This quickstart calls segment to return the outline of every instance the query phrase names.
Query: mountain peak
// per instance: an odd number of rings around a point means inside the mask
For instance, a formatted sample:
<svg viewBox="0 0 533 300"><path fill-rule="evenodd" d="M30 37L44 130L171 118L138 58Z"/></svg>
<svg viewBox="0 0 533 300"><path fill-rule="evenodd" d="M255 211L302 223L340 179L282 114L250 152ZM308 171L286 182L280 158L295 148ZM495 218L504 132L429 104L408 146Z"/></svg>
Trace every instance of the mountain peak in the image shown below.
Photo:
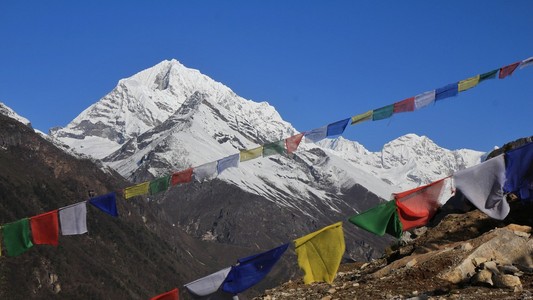
<svg viewBox="0 0 533 300"><path fill-rule="evenodd" d="M1 114L16 120L31 128L32 127L30 121L27 119L23 117L18 114L12 109L6 105L4 103L0 102L0 114Z"/></svg>

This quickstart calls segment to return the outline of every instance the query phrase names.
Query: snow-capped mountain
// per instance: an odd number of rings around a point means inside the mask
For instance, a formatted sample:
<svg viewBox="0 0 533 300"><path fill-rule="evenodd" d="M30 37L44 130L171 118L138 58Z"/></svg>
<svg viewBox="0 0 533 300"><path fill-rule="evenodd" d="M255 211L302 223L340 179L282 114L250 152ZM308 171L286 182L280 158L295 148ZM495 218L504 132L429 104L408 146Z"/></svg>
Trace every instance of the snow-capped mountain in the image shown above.
<svg viewBox="0 0 533 300"><path fill-rule="evenodd" d="M21 116L14 111L9 107L4 104L5 103L0 102L0 114L1 114L16 120L24 124L29 127L32 127L30 121L27 119Z"/></svg>
<svg viewBox="0 0 533 300"><path fill-rule="evenodd" d="M121 80L116 88L99 101L85 110L65 128L51 132L52 136L80 152L102 160L124 176L137 182L172 172L214 161L235 153L242 149L249 149L268 142L273 142L297 133L296 129L282 119L275 109L266 102L258 103L239 97L227 87L194 70L185 67L175 60L162 62L129 78ZM342 138L321 141L318 145L303 142L295 158L275 156L241 163L239 168L230 169L221 174L220 178L249 192L260 195L280 204L300 208L298 202L307 200L312 195L329 202L329 208L336 210L337 195L355 184L361 185L386 200L392 192L421 185L449 175L455 171L478 163L481 153L467 150L451 151L439 147L427 138L414 135L406 135L385 145L381 152L371 153L360 144Z"/></svg>

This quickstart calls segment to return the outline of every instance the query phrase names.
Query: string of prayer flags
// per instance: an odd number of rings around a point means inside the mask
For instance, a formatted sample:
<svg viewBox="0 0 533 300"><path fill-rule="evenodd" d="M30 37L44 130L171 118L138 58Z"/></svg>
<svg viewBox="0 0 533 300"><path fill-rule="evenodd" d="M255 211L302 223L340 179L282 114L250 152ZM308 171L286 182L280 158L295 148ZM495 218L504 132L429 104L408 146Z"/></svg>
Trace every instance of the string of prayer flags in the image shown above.
<svg viewBox="0 0 533 300"><path fill-rule="evenodd" d="M359 214L349 218L349 222L367 231L375 234L379 236L383 236L386 233L398 238L402 235L402 224L399 219L397 212L397 206L395 201L388 201Z"/></svg>
<svg viewBox="0 0 533 300"><path fill-rule="evenodd" d="M436 89L435 94L435 101L443 100L443 99L451 97L457 96L458 92L458 83L452 83L454 84L449 84L443 87Z"/></svg>
<svg viewBox="0 0 533 300"><path fill-rule="evenodd" d="M193 169L193 176L196 181L201 182L214 178L217 174L217 163L215 160L214 162L210 162L202 165Z"/></svg>
<svg viewBox="0 0 533 300"><path fill-rule="evenodd" d="M285 140L281 140L279 141L270 143L263 146L263 154L262 152L263 157L265 157L278 154L283 155L285 155L287 151L286 152L285 144Z"/></svg>
<svg viewBox="0 0 533 300"><path fill-rule="evenodd" d="M393 115L394 109L394 104L392 104L387 106L379 108L380 109L375 109L373 112L372 120L375 121L384 119L389 118Z"/></svg>
<svg viewBox="0 0 533 300"><path fill-rule="evenodd" d="M533 65L533 57L531 57L526 59L521 62L519 68L522 69L529 66Z"/></svg>
<svg viewBox="0 0 533 300"><path fill-rule="evenodd" d="M292 136L286 139L285 140L286 147L288 155L293 153L297 150L300 143L304 135L305 134L301 133Z"/></svg>
<svg viewBox="0 0 533 300"><path fill-rule="evenodd" d="M217 170L218 174L220 174L225 170L229 168L236 167L234 168L238 167L240 158L240 154L238 153L237 153L221 159L217 162Z"/></svg>
<svg viewBox="0 0 533 300"><path fill-rule="evenodd" d="M402 231L406 231L416 227L425 226L434 215L442 203L448 200L451 196L452 191L451 188L447 189L451 184L451 179L448 177L423 186L419 187L400 193L393 194L398 210L398 217L402 225Z"/></svg>
<svg viewBox="0 0 533 300"><path fill-rule="evenodd" d="M332 282L336 274L345 250L344 234L342 228L342 222L338 222L300 238L294 240L295 248L298 259L298 264L305 273L304 278L304 283L307 284L318 281L324 281L328 283Z"/></svg>
<svg viewBox="0 0 533 300"><path fill-rule="evenodd" d="M220 287L226 278L230 271L232 267L228 267L209 275L191 282L184 285L190 293L196 296L202 297L207 296L216 292Z"/></svg>
<svg viewBox="0 0 533 300"><path fill-rule="evenodd" d="M533 200L533 143L529 143L517 148L509 151L505 153L505 162L506 160L505 174L506 180L503 189L505 193L517 193L522 200Z"/></svg>
<svg viewBox="0 0 533 300"><path fill-rule="evenodd" d="M332 123L327 126L327 137L338 135L341 135L345 130L351 118L350 118Z"/></svg>
<svg viewBox="0 0 533 300"><path fill-rule="evenodd" d="M166 175L168 176L165 176L153 179L149 184L149 189L150 195L153 195L162 192L167 191L169 187L170 183L170 175Z"/></svg>
<svg viewBox="0 0 533 300"><path fill-rule="evenodd" d="M411 112L415 110L415 97L411 97L395 103L394 102L393 112L396 113L407 112Z"/></svg>
<svg viewBox="0 0 533 300"><path fill-rule="evenodd" d="M478 76L471 77L464 80L461 80L458 85L458 92L461 92L469 89L474 87L479 83L480 79L480 75L476 75Z"/></svg>
<svg viewBox="0 0 533 300"><path fill-rule="evenodd" d="M373 110L371 110L364 113L357 115L353 116L351 119L351 125L354 125L365 121L372 120L373 114Z"/></svg>
<svg viewBox="0 0 533 300"><path fill-rule="evenodd" d="M313 129L313 130L307 132L306 131L304 135L307 141L315 143L327 137L327 126L323 126L323 127Z"/></svg>
<svg viewBox="0 0 533 300"><path fill-rule="evenodd" d="M263 148L263 146L262 146L247 150L241 150L240 153L240 162L242 162L254 159L262 156Z"/></svg>
<svg viewBox="0 0 533 300"><path fill-rule="evenodd" d="M500 67L499 78L499 79L503 79L508 76L512 75L513 73L520 64L522 62L517 62L501 68Z"/></svg>
<svg viewBox="0 0 533 300"><path fill-rule="evenodd" d="M172 174L171 178L171 182L172 186L174 186L181 183L188 183L192 181L193 168L188 168L188 169Z"/></svg>
<svg viewBox="0 0 533 300"><path fill-rule="evenodd" d="M482 212L495 219L502 220L509 214L510 207L503 194L503 185L505 181L505 162L504 155L502 154L478 165L456 172L453 177L455 182L456 189L460 190L467 199Z"/></svg>
<svg viewBox="0 0 533 300"><path fill-rule="evenodd" d="M86 202L85 201L63 208L59 209L59 215L61 230L62 235L76 235L83 234L87 232L87 228L86 217L87 213L86 206Z"/></svg>
<svg viewBox="0 0 533 300"><path fill-rule="evenodd" d="M150 182L148 181L132 186L128 187L124 189L124 198L127 199L136 196L148 194Z"/></svg>
<svg viewBox="0 0 533 300"><path fill-rule="evenodd" d="M482 81L491 79L495 79L497 74L498 74L499 69L497 69L481 74L480 77L479 82L481 83Z"/></svg>
<svg viewBox="0 0 533 300"><path fill-rule="evenodd" d="M30 218L30 222L33 244L44 244L58 246L59 233L58 210L54 210L49 212L38 215Z"/></svg>
<svg viewBox="0 0 533 300"><path fill-rule="evenodd" d="M118 217L118 212L116 204L116 196L114 192L92 198L88 200L90 204L96 207L100 210L114 217Z"/></svg>
<svg viewBox="0 0 533 300"><path fill-rule="evenodd" d="M415 97L415 110L418 110L427 106L435 102L436 97L436 93L435 90L431 90L433 91L428 91L423 93L416 96Z"/></svg>
<svg viewBox="0 0 533 300"><path fill-rule="evenodd" d="M172 290L162 294L150 298L150 300L179 300L178 289L179 288L176 288Z"/></svg>
<svg viewBox="0 0 533 300"><path fill-rule="evenodd" d="M231 270L222 284L222 291L236 295L246 290L261 281L270 271L287 249L289 245L288 243L265 252L244 258L238 259L238 264L232 267Z"/></svg>
<svg viewBox="0 0 533 300"><path fill-rule="evenodd" d="M30 237L30 226L28 217L14 222L5 224L2 228L3 237L8 256L16 256L20 255L24 253L33 246Z"/></svg>

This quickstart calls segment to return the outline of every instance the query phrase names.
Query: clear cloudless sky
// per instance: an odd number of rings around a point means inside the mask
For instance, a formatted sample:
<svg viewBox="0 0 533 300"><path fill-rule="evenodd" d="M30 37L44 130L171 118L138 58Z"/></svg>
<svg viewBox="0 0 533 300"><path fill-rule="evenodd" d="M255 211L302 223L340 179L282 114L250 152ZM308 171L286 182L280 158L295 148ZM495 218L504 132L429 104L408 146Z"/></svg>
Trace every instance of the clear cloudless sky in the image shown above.
<svg viewBox="0 0 533 300"><path fill-rule="evenodd" d="M186 66L195 69L226 85L242 97L256 101L267 101L276 108L283 118L301 131L313 129L373 109L533 56L533 0L499 1L340 1L280 1L201 1L33 1L1 0L0 5L0 101L31 121L34 127L45 132L53 126L65 126L81 112L113 89L119 79L131 76L164 60L175 58ZM504 80L492 80L419 111L394 115L391 119L365 123L347 128L344 136L376 151L389 141L407 133L426 135L441 146L450 149L468 148L483 151L520 137L533 135L533 66L519 70Z"/></svg>

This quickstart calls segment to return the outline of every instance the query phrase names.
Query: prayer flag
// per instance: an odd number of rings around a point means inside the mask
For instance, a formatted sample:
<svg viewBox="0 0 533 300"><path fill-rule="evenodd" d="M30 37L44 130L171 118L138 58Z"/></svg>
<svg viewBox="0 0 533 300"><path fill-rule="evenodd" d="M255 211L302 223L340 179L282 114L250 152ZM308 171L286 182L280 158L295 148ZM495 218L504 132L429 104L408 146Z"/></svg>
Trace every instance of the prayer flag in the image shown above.
<svg viewBox="0 0 533 300"><path fill-rule="evenodd" d="M387 201L357 215L350 217L349 221L355 225L365 230L380 236L382 236L386 233L398 238L402 235L402 224L399 219L397 212L397 206L395 201Z"/></svg>
<svg viewBox="0 0 533 300"><path fill-rule="evenodd" d="M127 199L136 196L148 194L150 182L149 181L128 187L124 189L124 198Z"/></svg>
<svg viewBox="0 0 533 300"><path fill-rule="evenodd" d="M207 163L197 167L193 169L193 175L196 181L201 182L214 178L217 174L217 161Z"/></svg>
<svg viewBox="0 0 533 300"><path fill-rule="evenodd" d="M287 152L290 154L294 153L297 149L304 135L303 133L299 133L301 134L297 134L290 137L285 140Z"/></svg>
<svg viewBox="0 0 533 300"><path fill-rule="evenodd" d="M436 89L435 96L435 100L437 101L442 100L446 98L457 96L458 92L458 83L452 83L454 84L449 84L443 87Z"/></svg>
<svg viewBox="0 0 533 300"><path fill-rule="evenodd" d="M513 73L520 64L522 62L517 62L510 65L500 68L499 79L503 79L508 76L512 75Z"/></svg>
<svg viewBox="0 0 533 300"><path fill-rule="evenodd" d="M162 294L153 297L149 300L177 300L179 299L178 292L178 288L176 288L172 290Z"/></svg>
<svg viewBox="0 0 533 300"><path fill-rule="evenodd" d="M203 297L216 292L220 287L226 278L232 267L230 267L224 269L184 285L188 290L188 291L197 296Z"/></svg>
<svg viewBox="0 0 533 300"><path fill-rule="evenodd" d="M331 284L336 274L345 250L345 245L342 227L342 222L338 222L300 238L294 240L295 250L298 257L298 263L301 269L305 272L304 279L304 283L307 284L318 281L324 281Z"/></svg>
<svg viewBox="0 0 533 300"><path fill-rule="evenodd" d="M86 202L82 202L63 208L59 209L59 215L61 230L62 235L74 235L83 234L87 232L86 214Z"/></svg>
<svg viewBox="0 0 533 300"><path fill-rule="evenodd" d="M372 120L375 121L384 119L389 118L393 115L394 109L394 104L392 104L375 110L373 111L373 115Z"/></svg>
<svg viewBox="0 0 533 300"><path fill-rule="evenodd" d="M168 190L170 182L170 175L169 175L161 177L157 178L156 178L151 181L150 180L149 189L150 195L153 195Z"/></svg>
<svg viewBox="0 0 533 300"><path fill-rule="evenodd" d="M506 167L505 171L506 181L503 190L508 193L511 192L519 194L522 200L533 200L533 143L529 143L525 145L509 151L505 153L505 157Z"/></svg>
<svg viewBox="0 0 533 300"><path fill-rule="evenodd" d="M236 266L231 267L231 270L222 284L222 291L236 295L246 290L261 281L271 270L289 246L289 244L285 244L278 247L262 253L239 259Z"/></svg>
<svg viewBox="0 0 533 300"><path fill-rule="evenodd" d="M271 156L272 155L279 154L283 155L286 154L285 144L285 140L281 140L279 141L267 144L266 143L263 147L263 157Z"/></svg>
<svg viewBox="0 0 533 300"><path fill-rule="evenodd" d="M504 197L502 188L505 181L505 166L504 155L502 154L472 167L459 171L454 174L455 187L462 192L465 197L481 211L491 217L502 221L508 214L510 210L509 204Z"/></svg>
<svg viewBox="0 0 533 300"><path fill-rule="evenodd" d="M187 183L192 181L193 168L188 168L188 169L172 174L171 181L172 186L182 183Z"/></svg>
<svg viewBox="0 0 533 300"><path fill-rule="evenodd" d="M260 146L255 148L247 150L241 150L240 153L240 162L242 162L254 159L262 156L263 148L263 146Z"/></svg>
<svg viewBox="0 0 533 300"><path fill-rule="evenodd" d="M22 254L32 247L33 245L30 238L30 226L28 217L18 221L6 224L2 228L3 237L8 256L17 256Z"/></svg>
<svg viewBox="0 0 533 300"><path fill-rule="evenodd" d="M406 231L413 228L423 226L427 224L429 220L433 217L440 205L442 196L449 195L445 190L446 183L450 178L446 178L434 182L424 186L419 187L400 193L392 194L397 202L399 220L402 224L402 230Z"/></svg>
<svg viewBox="0 0 533 300"><path fill-rule="evenodd" d="M431 91L425 92L416 96L415 97L415 110L418 110L427 106L435 102L436 93L434 89L433 91Z"/></svg>
<svg viewBox="0 0 533 300"><path fill-rule="evenodd" d="M476 75L478 76L471 77L467 79L463 80L460 81L458 85L458 92L461 92L476 86L479 83L480 79L480 75Z"/></svg>
<svg viewBox="0 0 533 300"><path fill-rule="evenodd" d="M351 118L350 118L332 123L327 126L327 137L331 136L340 135L343 133Z"/></svg>
<svg viewBox="0 0 533 300"><path fill-rule="evenodd" d="M415 97L411 97L403 100L396 103L394 103L393 112L395 113L406 112L410 112L414 111L415 107Z"/></svg>
<svg viewBox="0 0 533 300"><path fill-rule="evenodd" d="M356 115L351 118L351 125L355 125L355 124L370 120L372 120L373 109L362 114Z"/></svg>
<svg viewBox="0 0 533 300"><path fill-rule="evenodd" d="M117 217L118 217L118 213L116 203L116 197L114 191L113 193L109 193L101 196L91 198L88 202L102 211L112 216Z"/></svg>
<svg viewBox="0 0 533 300"><path fill-rule="evenodd" d="M481 82L485 80L494 79L495 79L497 74L499 70L500 69L496 69L482 74L480 76L479 82Z"/></svg>
<svg viewBox="0 0 533 300"><path fill-rule="evenodd" d="M58 210L48 212L30 218L30 223L33 242L35 244L46 244L56 246L58 245L59 231Z"/></svg>
<svg viewBox="0 0 533 300"><path fill-rule="evenodd" d="M520 64L519 68L522 69L529 66L533 65L533 57L530 57L530 58L523 60Z"/></svg>
<svg viewBox="0 0 533 300"><path fill-rule="evenodd" d="M305 132L304 137L305 135L306 141L309 141L315 143L327 137L327 126L322 126L324 127L317 128L307 132Z"/></svg>
<svg viewBox="0 0 533 300"><path fill-rule="evenodd" d="M240 154L238 153L227 157L220 159L217 164L217 170L218 174L220 174L225 170L232 167L238 167L240 158Z"/></svg>

